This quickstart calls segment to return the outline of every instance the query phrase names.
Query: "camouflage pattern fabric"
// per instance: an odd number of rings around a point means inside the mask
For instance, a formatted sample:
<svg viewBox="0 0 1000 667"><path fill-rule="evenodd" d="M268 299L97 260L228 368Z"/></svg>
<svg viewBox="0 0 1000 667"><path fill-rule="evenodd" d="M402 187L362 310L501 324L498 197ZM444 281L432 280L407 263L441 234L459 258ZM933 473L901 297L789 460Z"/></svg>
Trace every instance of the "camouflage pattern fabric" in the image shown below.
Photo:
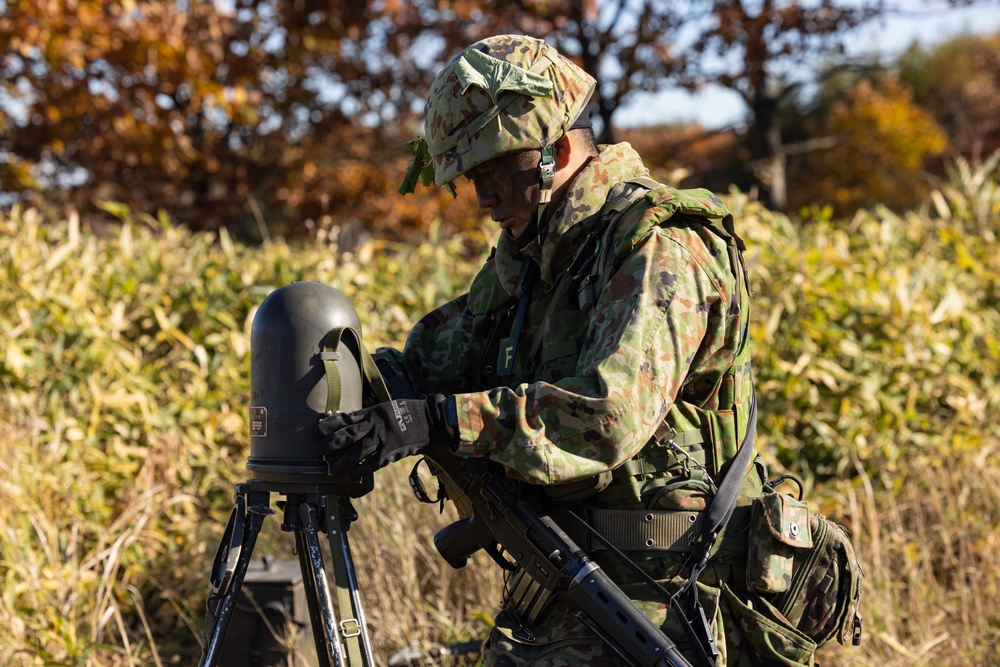
<svg viewBox="0 0 1000 667"><path fill-rule="evenodd" d="M717 422L733 422L731 439L745 431L734 415L748 412L750 391L738 391L749 356L744 333L749 299L744 281L735 276L726 240L713 225L729 214L720 200L705 190L682 191L664 187L651 192L620 219L610 241L615 270L606 275L593 305L584 310L553 303L556 284L581 250L591 243L601 220L601 210L614 184L648 174L638 155L626 144L607 146L575 177L565 198L557 204L543 235L523 246L506 232L467 293L428 314L413 327L402 350L381 349L377 354L392 362L418 392L456 394L459 417L459 455L490 458L502 464L510 476L531 484L552 485L578 481L613 470L644 452L659 424L709 414ZM621 663L560 601L541 619L532 642L519 642L500 617L490 643L490 664L600 665ZM727 589L745 601L745 552L735 565L711 561L702 603L713 616L724 665L753 665L741 623L725 600ZM703 509L711 484L685 467L630 479L638 490L613 496L601 506ZM496 338L509 336L525 261L537 271L510 374L498 382ZM666 555L642 561L668 584L679 573L678 555ZM659 623L667 619L666 607L635 586L629 589L644 612ZM620 567L613 579L629 586L630 578Z"/></svg>
<svg viewBox="0 0 1000 667"><path fill-rule="evenodd" d="M439 185L448 184L477 165L507 153L544 148L563 136L586 107L597 83L590 75L541 40L523 35L501 35L474 43L441 71L430 88L425 121L425 139L433 165L435 182Z"/></svg>
<svg viewBox="0 0 1000 667"><path fill-rule="evenodd" d="M595 223L608 192L615 183L647 173L638 156L626 143L607 147L579 174L547 226L546 237L521 248L509 234L502 234L495 253L474 281L470 292L428 314L413 328L398 361L404 375L418 391L455 394L459 411L460 455L487 456L504 465L513 477L535 484L556 484L592 476L614 468L640 451L678 398L706 410L726 410L733 406L718 404L725 377L733 366L746 313L737 294L724 242L699 224L659 225L683 204L688 211L698 204L705 215L720 218L726 213L721 201L704 191L666 192L625 215L614 238L614 255L624 257L623 264L603 288L598 303L582 318L573 317L586 332L583 348L567 353L568 360L544 354L547 349L560 350L574 332L566 331L562 311L544 322L544 295L529 304L518 353L531 349L537 336L542 336L540 356L546 360L533 369L523 357L524 370L550 379L540 383L533 377L516 377L505 387L476 387L482 366L495 361L482 358L491 317L514 303L524 255L539 265L539 295L549 291ZM572 371L559 379L546 371L556 365Z"/></svg>
<svg viewBox="0 0 1000 667"><path fill-rule="evenodd" d="M753 501L749 529L747 579L748 586L755 594L756 612L779 625L795 627L800 645L810 643L821 646L835 638L843 645L853 633L855 620L860 598L863 573L845 528L819 515L811 513L807 504L783 493L764 493Z"/></svg>

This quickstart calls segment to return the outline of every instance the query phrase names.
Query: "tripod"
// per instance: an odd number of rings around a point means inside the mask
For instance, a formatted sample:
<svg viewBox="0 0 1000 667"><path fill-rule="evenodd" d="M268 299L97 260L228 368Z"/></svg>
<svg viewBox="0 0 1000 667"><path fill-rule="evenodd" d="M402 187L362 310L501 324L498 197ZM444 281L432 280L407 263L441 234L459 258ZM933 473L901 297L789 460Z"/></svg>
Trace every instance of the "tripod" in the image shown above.
<svg viewBox="0 0 1000 667"><path fill-rule="evenodd" d="M227 632L235 610L254 547L266 516L276 513L269 505L272 492L285 496L275 504L283 511L282 531L294 533L319 667L372 667L374 663L347 535L350 524L358 518L350 500L370 490L371 477L364 481L349 484L276 482L253 479L236 486L234 506L214 560L211 576L206 625L208 635L199 667L215 667L218 663ZM331 595L319 532L327 533L333 564L333 578L338 594L337 605Z"/></svg>
<svg viewBox="0 0 1000 667"><path fill-rule="evenodd" d="M236 487L234 507L213 563L206 623L207 635L200 667L216 667L265 516L276 513L269 507L272 492L285 496L277 504L284 514L281 530L294 534L319 667L371 667L374 662L347 536L348 527L358 518L350 500L373 490L373 477L330 476L316 423L324 415L360 409L366 399L371 403L391 400L373 359L361 341L361 321L349 300L334 288L315 282L295 282L273 291L261 305L253 319L251 338L250 454L246 467L255 476ZM322 531L329 540L337 604L331 594L320 537Z"/></svg>

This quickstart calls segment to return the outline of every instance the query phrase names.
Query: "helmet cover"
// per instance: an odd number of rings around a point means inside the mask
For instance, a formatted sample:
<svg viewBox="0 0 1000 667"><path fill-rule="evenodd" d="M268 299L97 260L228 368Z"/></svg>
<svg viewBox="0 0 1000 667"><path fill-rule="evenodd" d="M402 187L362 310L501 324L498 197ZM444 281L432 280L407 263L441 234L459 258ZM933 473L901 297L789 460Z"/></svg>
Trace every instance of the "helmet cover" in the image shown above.
<svg viewBox="0 0 1000 667"><path fill-rule="evenodd" d="M509 153L543 149L563 137L587 106L595 88L595 79L540 39L521 35L502 35L485 39L472 45L445 67L432 83L428 96L424 136L408 143L414 158L400 192L412 192L418 177L427 186L431 180L450 189L455 179L480 164Z"/></svg>

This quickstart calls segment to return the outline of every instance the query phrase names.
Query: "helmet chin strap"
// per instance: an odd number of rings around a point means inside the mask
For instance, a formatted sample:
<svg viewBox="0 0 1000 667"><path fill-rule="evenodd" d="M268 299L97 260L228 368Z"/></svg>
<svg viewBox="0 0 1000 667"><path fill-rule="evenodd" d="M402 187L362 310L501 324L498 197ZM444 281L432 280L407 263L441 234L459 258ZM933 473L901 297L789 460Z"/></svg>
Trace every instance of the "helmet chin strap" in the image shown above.
<svg viewBox="0 0 1000 667"><path fill-rule="evenodd" d="M538 173L540 186L539 195L538 206L536 214L536 224L539 244L541 243L544 226L542 223L545 209L551 200L554 177L556 167L555 162L555 151L554 146L549 145L541 150L541 159L538 166Z"/></svg>

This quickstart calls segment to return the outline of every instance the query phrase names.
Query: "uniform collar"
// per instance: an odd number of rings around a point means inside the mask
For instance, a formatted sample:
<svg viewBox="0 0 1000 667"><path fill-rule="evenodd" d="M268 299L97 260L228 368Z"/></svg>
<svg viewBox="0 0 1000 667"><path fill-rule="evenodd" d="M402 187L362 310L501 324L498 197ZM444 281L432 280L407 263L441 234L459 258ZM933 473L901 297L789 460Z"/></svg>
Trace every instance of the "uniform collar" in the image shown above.
<svg viewBox="0 0 1000 667"><path fill-rule="evenodd" d="M649 174L639 156L627 142L602 147L601 152L580 171L570 184L564 197L556 206L551 218L544 227L543 236L522 245L506 230L501 234L494 259L498 276L505 291L517 296L523 261L533 261L539 268L539 274L544 289L549 290L554 285L574 255L578 244L598 222L598 216L612 187L619 182Z"/></svg>

